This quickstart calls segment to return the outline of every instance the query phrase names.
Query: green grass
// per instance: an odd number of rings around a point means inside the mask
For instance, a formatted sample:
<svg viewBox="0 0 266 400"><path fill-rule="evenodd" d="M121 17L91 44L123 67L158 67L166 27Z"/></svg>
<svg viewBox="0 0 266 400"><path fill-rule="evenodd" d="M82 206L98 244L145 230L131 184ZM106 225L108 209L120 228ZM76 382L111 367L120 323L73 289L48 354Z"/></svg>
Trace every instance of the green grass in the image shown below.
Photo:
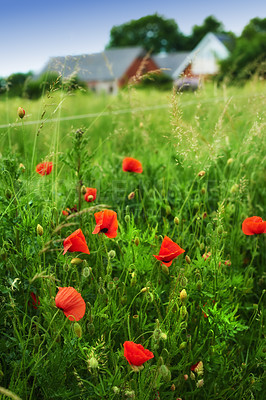
<svg viewBox="0 0 266 400"><path fill-rule="evenodd" d="M0 128L1 175L0 230L1 243L0 286L1 292L0 385L23 399L124 399L153 400L159 397L163 400L263 399L263 374L265 347L263 340L263 296L265 288L265 237L261 235L245 236L241 229L242 220L253 215L265 217L265 83L252 81L243 88L217 88L209 83L198 92L181 94L127 88L116 97L88 95L80 93L51 92L38 101L0 97L0 125L11 124ZM86 303L86 314L78 323L82 328L82 338L75 335L74 326L56 306L54 299L60 286L72 286L81 294ZM92 235L95 225L94 212L107 207L117 212L119 225L117 238L111 240L104 235ZM140 372L134 372L123 355L123 344L126 340L140 343L154 353L154 358L146 362ZM158 254L163 239L166 235L187 251L175 259L168 269L152 256ZM63 240L79 227L83 230L91 254L66 253L63 257ZM127 156L139 159L143 166L143 174L131 174L122 171L122 159ZM55 164L52 173L43 177L34 172L36 165L44 159ZM80 193L82 185L97 188L97 200L93 203L86 203ZM200 360L204 364L203 387L195 385L202 376L190 377L190 367ZM65 217L61 211L76 204L81 212ZM21 125L16 114L19 105L27 111ZM59 120L65 117L95 113L99 115L77 119ZM32 291L38 296L40 304L35 310L30 295ZM74 256L85 260L79 265L70 264ZM185 302L180 299L181 289L186 289L188 297ZM38 223L44 228L43 236L38 236L36 230ZM135 191L135 198L129 201L128 194ZM205 261L202 255L208 252L212 255ZM145 109L166 104L163 108ZM206 171L203 177L198 176L199 171ZM95 358L97 367L90 366ZM77 134L78 129L84 130L82 135ZM111 259L110 250L116 251Z"/></svg>

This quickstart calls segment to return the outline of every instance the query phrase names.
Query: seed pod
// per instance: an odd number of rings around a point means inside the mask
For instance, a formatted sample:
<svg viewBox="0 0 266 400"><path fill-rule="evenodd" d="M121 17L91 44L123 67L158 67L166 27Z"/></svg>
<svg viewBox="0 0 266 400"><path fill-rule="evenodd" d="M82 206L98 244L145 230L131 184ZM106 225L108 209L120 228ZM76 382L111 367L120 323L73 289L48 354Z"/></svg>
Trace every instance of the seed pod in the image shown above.
<svg viewBox="0 0 266 400"><path fill-rule="evenodd" d="M159 336L159 339L165 341L167 340L167 334L163 332L161 332Z"/></svg>

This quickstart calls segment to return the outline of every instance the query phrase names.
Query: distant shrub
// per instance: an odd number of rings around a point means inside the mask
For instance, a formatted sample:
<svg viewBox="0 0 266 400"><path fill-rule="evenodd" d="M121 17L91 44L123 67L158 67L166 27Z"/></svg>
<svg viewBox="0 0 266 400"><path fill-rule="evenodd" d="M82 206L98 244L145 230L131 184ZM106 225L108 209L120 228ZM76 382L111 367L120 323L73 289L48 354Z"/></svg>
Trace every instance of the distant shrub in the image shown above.
<svg viewBox="0 0 266 400"><path fill-rule="evenodd" d="M144 88L153 87L158 89L161 90L171 90L173 86L173 82L172 78L165 74L161 72L157 73L158 72L153 72L146 74L142 77L140 82L137 87Z"/></svg>

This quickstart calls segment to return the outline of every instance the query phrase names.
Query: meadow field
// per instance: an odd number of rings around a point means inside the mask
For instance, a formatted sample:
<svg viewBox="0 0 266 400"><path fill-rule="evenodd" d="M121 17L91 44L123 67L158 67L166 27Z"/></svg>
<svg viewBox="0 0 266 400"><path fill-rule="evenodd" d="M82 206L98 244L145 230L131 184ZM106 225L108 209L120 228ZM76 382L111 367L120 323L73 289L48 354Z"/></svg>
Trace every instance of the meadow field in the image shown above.
<svg viewBox="0 0 266 400"><path fill-rule="evenodd" d="M264 81L252 80L243 87L218 87L212 83L205 84L199 91L180 93L128 87L115 96L98 95L79 92L69 92L53 87L37 101L0 96L0 242L1 246L0 261L0 399L29 400L54 399L221 400L264 400L263 387L266 345L263 307L265 290L265 222L245 229L244 221L254 216L265 218L265 132L266 86ZM126 157L137 159L141 164L131 160L129 167L124 167ZM26 111L23 119L17 115L18 106Z"/></svg>

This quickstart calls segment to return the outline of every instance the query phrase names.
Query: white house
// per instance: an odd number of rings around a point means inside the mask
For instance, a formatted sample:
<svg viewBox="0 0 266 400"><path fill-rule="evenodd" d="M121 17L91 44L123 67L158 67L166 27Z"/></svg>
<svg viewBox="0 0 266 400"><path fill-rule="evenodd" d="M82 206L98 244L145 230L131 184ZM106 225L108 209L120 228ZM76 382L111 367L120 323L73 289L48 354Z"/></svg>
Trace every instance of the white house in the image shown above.
<svg viewBox="0 0 266 400"><path fill-rule="evenodd" d="M183 61L176 69L173 74L173 79L178 79L181 75L185 76L196 77L204 76L213 75L217 73L219 69L218 61L225 59L229 56L229 51L223 43L223 35L217 35L212 33L208 33L198 44L195 48Z"/></svg>

